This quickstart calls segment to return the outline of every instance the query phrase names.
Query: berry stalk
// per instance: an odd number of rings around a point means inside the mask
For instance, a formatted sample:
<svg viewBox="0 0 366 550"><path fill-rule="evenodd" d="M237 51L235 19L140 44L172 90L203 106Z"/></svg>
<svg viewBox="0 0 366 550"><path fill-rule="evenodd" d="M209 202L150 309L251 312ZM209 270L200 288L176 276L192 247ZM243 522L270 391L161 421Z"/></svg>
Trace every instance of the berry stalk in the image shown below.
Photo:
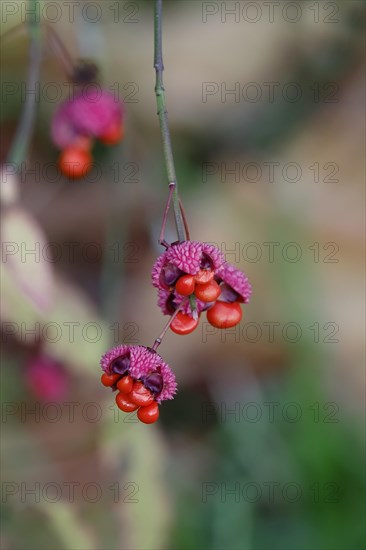
<svg viewBox="0 0 366 550"><path fill-rule="evenodd" d="M155 91L157 108L162 138L165 162L169 185L173 188L172 195L173 208L178 238L180 242L187 240L184 221L181 212L177 181L175 169L168 120L168 116L166 106L165 91L163 83L163 72L164 68L163 64L162 47L162 0L155 0L154 15L154 66L156 73L156 80Z"/></svg>
<svg viewBox="0 0 366 550"><path fill-rule="evenodd" d="M55 54L60 60L62 64L66 74L70 80L74 69L74 65L73 60L70 55L65 45L61 39L52 26L46 23L45 26L47 34L48 41L53 50Z"/></svg>
<svg viewBox="0 0 366 550"><path fill-rule="evenodd" d="M158 337L156 338L154 343L151 349L154 351L159 347L167 331L178 314L183 306L186 302L186 300L183 300L182 302L177 308L174 312L169 319L169 320Z"/></svg>

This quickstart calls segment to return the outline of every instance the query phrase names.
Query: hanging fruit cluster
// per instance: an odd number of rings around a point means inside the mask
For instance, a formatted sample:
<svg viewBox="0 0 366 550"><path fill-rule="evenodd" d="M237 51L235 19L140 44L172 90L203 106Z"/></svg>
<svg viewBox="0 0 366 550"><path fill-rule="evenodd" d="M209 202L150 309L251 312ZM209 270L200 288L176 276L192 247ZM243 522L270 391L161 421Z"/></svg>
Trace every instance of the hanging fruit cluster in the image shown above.
<svg viewBox="0 0 366 550"><path fill-rule="evenodd" d="M159 415L158 405L165 399L172 399L176 391L176 384L173 372L163 361L156 351L169 327L175 334L186 335L191 333L197 328L201 314L206 311L208 322L215 327L222 329L236 326L242 318L242 304L248 303L252 292L251 286L246 275L234 266L226 262L222 252L216 247L206 243L190 240L189 230L183 206L178 193L165 100L165 90L163 84L163 65L161 27L162 11L162 2L156 0L154 22L154 65L156 73L155 95L165 155L167 173L169 185L169 194L162 222L159 243L167 249L156 260L152 270L152 284L158 291L158 304L163 314L169 316L169 320L160 335L155 341L152 348L145 348L141 346L120 346L106 353L102 358L101 365L104 371L101 383L119 391L116 398L118 407L127 412L137 410L137 416L142 422L149 423L155 422ZM170 244L164 238L168 214L171 203L173 205L178 241Z"/></svg>
<svg viewBox="0 0 366 550"><path fill-rule="evenodd" d="M119 409L127 413L137 411L137 416L140 421L147 424L154 423L159 417L159 405L162 401L173 398L177 387L174 374L170 368L154 350L141 346L132 346L122 345L114 348L105 354L101 360L101 365L104 372L100 378L103 385L118 391L116 395L116 403Z"/></svg>
<svg viewBox="0 0 366 550"><path fill-rule="evenodd" d="M171 330L177 334L184 335L193 332L198 325L201 313L207 311L207 321L217 328L223 329L232 327L238 324L242 317L241 303L248 303L252 292L250 283L245 275L241 271L225 261L223 256L219 249L209 244L193 241L184 241L170 246L156 261L152 271L152 283L158 290L158 304L164 314L171 316L178 307L179 311L175 316L170 326Z"/></svg>
<svg viewBox="0 0 366 550"><path fill-rule="evenodd" d="M74 71L72 79L78 89L71 98L60 104L52 117L51 134L53 142L61 151L58 161L59 170L66 176L72 179L82 178L89 172L93 164L92 148L96 139L108 146L117 145L123 138L124 131L123 124L124 109L121 101L117 100L111 92L101 87L95 80L97 73L95 65L85 62L78 66Z"/></svg>

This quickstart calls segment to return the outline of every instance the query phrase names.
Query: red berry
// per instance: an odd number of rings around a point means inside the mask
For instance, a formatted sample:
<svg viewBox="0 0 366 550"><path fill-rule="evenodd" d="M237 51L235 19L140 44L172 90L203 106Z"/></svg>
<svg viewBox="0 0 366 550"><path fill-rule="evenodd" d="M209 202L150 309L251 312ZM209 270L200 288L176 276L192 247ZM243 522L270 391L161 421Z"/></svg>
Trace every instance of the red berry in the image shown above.
<svg viewBox="0 0 366 550"><path fill-rule="evenodd" d="M120 376L119 374L111 374L103 373L101 377L101 382L104 386L109 387L113 386L119 380Z"/></svg>
<svg viewBox="0 0 366 550"><path fill-rule="evenodd" d="M242 317L242 311L239 302L226 303L228 302L217 301L207 312L207 319L211 325L217 328L223 329L233 327L239 323Z"/></svg>
<svg viewBox="0 0 366 550"><path fill-rule="evenodd" d="M125 412L131 412L135 411L138 407L135 403L130 400L129 396L121 392L116 395L116 403L119 408L120 409Z"/></svg>
<svg viewBox="0 0 366 550"><path fill-rule="evenodd" d="M188 296L192 294L194 292L195 286L195 281L193 276L189 275L182 275L177 281L175 287L176 291L180 294L184 296Z"/></svg>
<svg viewBox="0 0 366 550"><path fill-rule="evenodd" d="M221 292L220 287L215 280L211 280L209 283L203 284L197 284L195 290L195 294L198 299L204 302L214 302L219 297Z"/></svg>
<svg viewBox="0 0 366 550"><path fill-rule="evenodd" d="M123 139L124 135L124 130L123 126L121 122L120 122L112 124L109 129L100 136L99 137L100 141L106 145L114 145L118 143Z"/></svg>
<svg viewBox="0 0 366 550"><path fill-rule="evenodd" d="M131 376L129 375L125 375L127 376L124 376L118 381L117 386L118 390L123 393L128 395L131 391L133 387L133 380Z"/></svg>
<svg viewBox="0 0 366 550"><path fill-rule="evenodd" d="M140 421L146 424L150 424L155 422L158 420L159 416L159 410L158 405L155 400L153 403L148 406L142 407L138 410L137 415Z"/></svg>
<svg viewBox="0 0 366 550"><path fill-rule="evenodd" d="M209 282L213 279L214 275L214 272L208 269L201 269L194 277L196 283L200 284L204 284Z"/></svg>
<svg viewBox="0 0 366 550"><path fill-rule="evenodd" d="M177 334L181 335L185 335L193 332L198 325L198 318L197 320L186 314L179 312L176 316L172 322L170 326L171 330Z"/></svg>
<svg viewBox="0 0 366 550"><path fill-rule="evenodd" d="M151 392L151 391L146 388L142 382L138 381L134 383L133 388L131 392L128 396L130 400L138 406L147 406L154 402L154 397Z"/></svg>
<svg viewBox="0 0 366 550"><path fill-rule="evenodd" d="M90 171L92 164L93 159L91 153L87 150L75 147L70 147L62 151L60 155L58 163L59 169L64 175L70 178L75 179L82 178Z"/></svg>

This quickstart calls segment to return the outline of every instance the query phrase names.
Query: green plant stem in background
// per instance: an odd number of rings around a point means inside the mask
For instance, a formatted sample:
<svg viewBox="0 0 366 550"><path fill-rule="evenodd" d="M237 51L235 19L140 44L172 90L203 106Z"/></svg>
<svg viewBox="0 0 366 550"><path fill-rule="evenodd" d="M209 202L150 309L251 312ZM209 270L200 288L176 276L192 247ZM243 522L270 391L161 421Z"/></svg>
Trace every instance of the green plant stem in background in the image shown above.
<svg viewBox="0 0 366 550"><path fill-rule="evenodd" d="M40 8L38 0L29 0L29 23L28 23L30 38L29 59L29 63L26 88L31 91L35 90L39 76L42 57L42 46L40 20ZM35 109L37 101L35 93L27 93L24 106L22 113L20 122L17 128L13 142L11 146L7 160L8 163L14 163L18 165L25 159L27 152L33 128L35 116Z"/></svg>
<svg viewBox="0 0 366 550"><path fill-rule="evenodd" d="M162 47L162 0L155 0L154 23L154 66L156 73L156 81L155 90L158 114L162 137L164 154L167 173L169 184L175 185L172 197L173 207L176 226L179 241L185 241L186 237L183 220L180 207L177 181L176 176L172 149L169 128L165 97L165 90L163 84L163 72L164 68L163 64Z"/></svg>

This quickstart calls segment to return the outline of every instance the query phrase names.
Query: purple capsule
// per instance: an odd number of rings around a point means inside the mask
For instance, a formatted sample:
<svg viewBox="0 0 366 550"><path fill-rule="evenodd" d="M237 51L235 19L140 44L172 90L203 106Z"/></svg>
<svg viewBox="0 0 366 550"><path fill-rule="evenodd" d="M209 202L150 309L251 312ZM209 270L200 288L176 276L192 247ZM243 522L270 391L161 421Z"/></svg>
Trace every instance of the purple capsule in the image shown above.
<svg viewBox="0 0 366 550"><path fill-rule="evenodd" d="M207 254L203 253L202 259L200 264L200 268L203 269L207 269L212 270L213 268L213 263L211 259Z"/></svg>
<svg viewBox="0 0 366 550"><path fill-rule="evenodd" d="M144 378L143 382L146 388L156 395L160 393L163 388L163 380L162 375L156 372L151 374Z"/></svg>
<svg viewBox="0 0 366 550"><path fill-rule="evenodd" d="M219 297L220 301L231 303L237 301L240 297L241 296L228 285L224 283L223 282L220 286L221 293Z"/></svg>
<svg viewBox="0 0 366 550"><path fill-rule="evenodd" d="M174 284L183 272L176 266L174 264L170 263L164 267L162 268L160 276L160 281L164 286L169 288L170 287Z"/></svg>
<svg viewBox="0 0 366 550"><path fill-rule="evenodd" d="M174 293L171 293L168 298L166 302L166 307L169 313L172 314L174 313L177 307L177 305L175 301L175 297Z"/></svg>
<svg viewBox="0 0 366 550"><path fill-rule="evenodd" d="M123 356L125 357L118 357L113 361L111 365L111 369L114 373L123 375L124 374L129 370L130 366L130 359L128 355Z"/></svg>

